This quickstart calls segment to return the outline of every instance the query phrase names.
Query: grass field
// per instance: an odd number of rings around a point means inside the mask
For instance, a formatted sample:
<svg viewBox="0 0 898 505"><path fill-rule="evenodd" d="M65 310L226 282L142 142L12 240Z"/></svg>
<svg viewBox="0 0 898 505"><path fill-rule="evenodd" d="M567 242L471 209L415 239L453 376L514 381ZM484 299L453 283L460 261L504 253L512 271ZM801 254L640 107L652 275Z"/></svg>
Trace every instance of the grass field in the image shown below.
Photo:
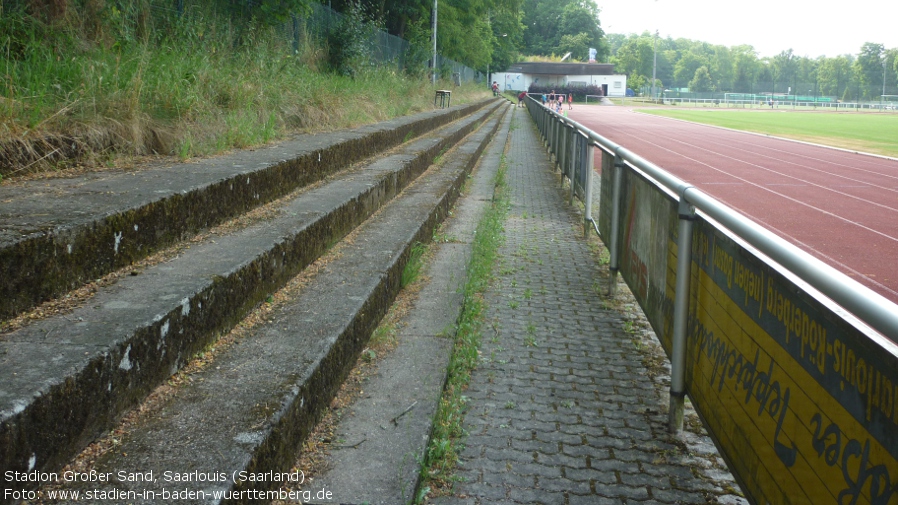
<svg viewBox="0 0 898 505"><path fill-rule="evenodd" d="M642 112L701 123L801 140L820 144L895 157L898 157L898 115L882 113L833 113L780 111L675 110L663 109L641 109Z"/></svg>

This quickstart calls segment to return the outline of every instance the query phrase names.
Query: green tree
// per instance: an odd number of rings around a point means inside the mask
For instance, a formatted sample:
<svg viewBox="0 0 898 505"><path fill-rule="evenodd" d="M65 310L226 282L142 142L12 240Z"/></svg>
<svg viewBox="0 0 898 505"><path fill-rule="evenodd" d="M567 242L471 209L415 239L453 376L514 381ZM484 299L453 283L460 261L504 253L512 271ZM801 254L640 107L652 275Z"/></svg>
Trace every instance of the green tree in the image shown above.
<svg viewBox="0 0 898 505"><path fill-rule="evenodd" d="M628 75L627 83L627 87L636 90L642 89L649 84L650 78L637 74Z"/></svg>
<svg viewBox="0 0 898 505"><path fill-rule="evenodd" d="M301 15L308 12L310 0L260 0L253 4L258 11L253 14L260 17L268 23L273 25L283 23L289 20L295 15Z"/></svg>
<svg viewBox="0 0 898 505"><path fill-rule="evenodd" d="M612 61L615 65L615 71L626 74L632 78L633 73L651 78L653 59L652 39L647 32L641 36L632 35L619 49L616 56Z"/></svg>
<svg viewBox="0 0 898 505"><path fill-rule="evenodd" d="M520 50L523 46L523 39L524 27L522 23L523 13L523 0L495 0L489 12L490 16L490 24L493 33L492 42L491 67L498 70L505 70L514 63L518 61Z"/></svg>
<svg viewBox="0 0 898 505"><path fill-rule="evenodd" d="M657 40L657 78L672 87L687 87L695 78L696 71L704 65L716 91L728 91L785 94L791 87L794 94L807 94L816 92L818 96L846 97L855 100L859 94L865 99L878 99L885 83L885 94L898 94L898 48L887 49L881 44L865 43L857 57L847 53L833 58L821 57L815 59L795 55L792 49L787 49L772 57L760 59L753 46L747 45L729 47L712 45L705 42L682 38ZM651 35L646 32L640 35L606 34L605 39L611 52L610 61L616 65L616 70L629 75L632 83L634 76L651 77Z"/></svg>
<svg viewBox="0 0 898 505"><path fill-rule="evenodd" d="M560 43L557 49L557 54L565 54L570 51L573 59L575 59L583 61L588 59L590 44L590 36L586 33L580 33L576 35L563 35Z"/></svg>
<svg viewBox="0 0 898 505"><path fill-rule="evenodd" d="M585 32L589 38L589 46L597 49L597 59L605 61L610 50L604 40L604 34L598 20L598 8L593 0L562 0L558 1L534 0L524 0L524 11L523 22L526 28L523 39L525 52L536 55L551 55L557 51L565 35L575 36Z"/></svg>
<svg viewBox="0 0 898 505"><path fill-rule="evenodd" d="M677 87L691 87L690 82L694 77L698 69L703 66L705 61L699 56L691 51L687 51L674 66L674 85Z"/></svg>
<svg viewBox="0 0 898 505"><path fill-rule="evenodd" d="M734 56L733 60L734 76L733 90L737 92L746 93L753 92L759 69L759 64L756 52L752 46L738 46L733 49Z"/></svg>
<svg viewBox="0 0 898 505"><path fill-rule="evenodd" d="M786 90L786 86L782 85L781 75L778 67L774 63L772 58L766 57L759 61L759 70L758 79L759 89L756 91L776 93L784 93Z"/></svg>
<svg viewBox="0 0 898 505"><path fill-rule="evenodd" d="M450 2L445 2L440 5L438 13L438 51L445 56L474 68L484 69L491 62L492 46L495 37L489 22L486 11L481 14L463 9Z"/></svg>
<svg viewBox="0 0 898 505"><path fill-rule="evenodd" d="M572 2L564 7L559 25L562 40L568 35L569 40L577 40L587 45L587 51L576 58L585 61L588 57L588 47L596 48L597 54L597 61L606 61L608 54L607 43L603 40L604 34L598 22L598 9L592 0L578 2Z"/></svg>
<svg viewBox="0 0 898 505"><path fill-rule="evenodd" d="M877 99L881 93L883 78L883 61L885 49L882 44L868 43L864 43L859 54L854 64L854 68L861 85L861 97L870 100Z"/></svg>
<svg viewBox="0 0 898 505"><path fill-rule="evenodd" d="M385 28L388 32L408 40L416 35L408 30L414 30L426 26L430 30L431 15L433 0L363 0L362 4L367 15L373 19L382 20ZM328 0L327 4L341 13L347 12L353 0Z"/></svg>
<svg viewBox="0 0 898 505"><path fill-rule="evenodd" d="M508 66L518 58L518 52L522 44L523 27L521 21L523 0L438 0L437 50L442 55L469 66L485 71L488 65ZM429 39L432 29L433 0L361 0L364 12L371 19L383 20L383 24L387 31L416 44L416 52L423 56L423 40L424 30ZM337 11L345 14L354 0L328 0Z"/></svg>
<svg viewBox="0 0 898 505"><path fill-rule="evenodd" d="M656 78L661 81L665 82L669 85L673 82L674 68L673 61L676 61L676 52L667 48L670 41L670 39L661 39L660 37L657 41L657 59Z"/></svg>
<svg viewBox="0 0 898 505"><path fill-rule="evenodd" d="M430 24L423 20L419 20L408 25L405 32L409 45L409 51L405 59L405 72L414 76L422 76L428 72L432 61L432 30Z"/></svg>
<svg viewBox="0 0 898 505"><path fill-rule="evenodd" d="M789 88L793 86L798 68L797 61L791 48L774 56L772 60L772 65L775 71L775 82L782 84L781 89L782 92L787 92Z"/></svg>
<svg viewBox="0 0 898 505"><path fill-rule="evenodd" d="M885 84L886 94L894 95L898 93L898 48L887 49L884 53L885 69Z"/></svg>
<svg viewBox="0 0 898 505"><path fill-rule="evenodd" d="M714 91L714 84L707 67L701 66L696 71L693 79L689 83L690 91L697 92L709 92Z"/></svg>
<svg viewBox="0 0 898 505"><path fill-rule="evenodd" d="M526 28L524 35L524 51L529 54L540 55L550 55L558 45L561 37L559 26L563 12L564 2L543 2L543 0L524 0L524 16L523 21Z"/></svg>
<svg viewBox="0 0 898 505"><path fill-rule="evenodd" d="M616 55L621 46L629 39L625 34L613 33L615 34L606 34L605 39L607 43L610 56L611 55Z"/></svg>
<svg viewBox="0 0 898 505"><path fill-rule="evenodd" d="M711 58L711 70L708 71L714 76L716 90L723 91L732 91L734 79L734 61L732 53L727 46L713 46L713 55Z"/></svg>
<svg viewBox="0 0 898 505"><path fill-rule="evenodd" d="M356 3L351 5L336 28L330 35L328 42L331 67L336 71L344 75L353 76L371 65L371 50L370 41L373 34L379 27L365 16L361 4Z"/></svg>
<svg viewBox="0 0 898 505"><path fill-rule="evenodd" d="M835 58L821 58L818 62L818 71L817 75L820 94L826 96L842 97L847 88L848 82L852 74L852 60L846 56L840 56Z"/></svg>

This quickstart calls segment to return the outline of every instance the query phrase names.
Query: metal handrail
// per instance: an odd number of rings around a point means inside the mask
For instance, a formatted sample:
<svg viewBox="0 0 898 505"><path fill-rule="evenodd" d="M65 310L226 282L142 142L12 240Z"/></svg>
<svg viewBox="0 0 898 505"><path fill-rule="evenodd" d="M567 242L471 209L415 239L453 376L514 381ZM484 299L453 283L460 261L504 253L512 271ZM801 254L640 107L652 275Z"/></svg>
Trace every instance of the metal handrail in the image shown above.
<svg viewBox="0 0 898 505"><path fill-rule="evenodd" d="M830 299L885 338L876 340L894 353L898 353L898 306L877 293L747 218L706 193L690 185L654 164L571 119L546 108L531 98L530 107L537 107L554 119L581 132L602 149L620 158L627 164L646 174L677 199L681 196L699 212L719 223L741 240L779 265L798 279Z"/></svg>

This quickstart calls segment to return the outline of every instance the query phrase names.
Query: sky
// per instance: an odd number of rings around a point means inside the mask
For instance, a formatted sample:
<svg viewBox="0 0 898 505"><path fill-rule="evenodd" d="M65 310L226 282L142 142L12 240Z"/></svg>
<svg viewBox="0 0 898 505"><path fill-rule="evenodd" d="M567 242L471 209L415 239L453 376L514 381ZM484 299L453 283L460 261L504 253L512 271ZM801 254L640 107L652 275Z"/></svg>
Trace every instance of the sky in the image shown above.
<svg viewBox="0 0 898 505"><path fill-rule="evenodd" d="M637 33L658 31L660 37L685 38L703 41L716 45L733 46L746 44L754 46L760 57L773 56L791 48L796 56L815 58L822 55L833 57L848 53L857 55L865 42L884 44L887 49L898 48L898 0L861 0L836 2L832 0L756 0L735 2L716 0L595 0L600 9L599 19L602 29L607 33Z"/></svg>

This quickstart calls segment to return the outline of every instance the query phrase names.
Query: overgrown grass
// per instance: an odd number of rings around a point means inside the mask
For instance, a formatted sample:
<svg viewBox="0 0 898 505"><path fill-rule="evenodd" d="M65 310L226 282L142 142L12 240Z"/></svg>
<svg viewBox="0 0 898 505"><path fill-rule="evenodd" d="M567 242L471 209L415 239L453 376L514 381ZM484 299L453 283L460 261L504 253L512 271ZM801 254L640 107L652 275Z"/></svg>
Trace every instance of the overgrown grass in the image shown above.
<svg viewBox="0 0 898 505"><path fill-rule="evenodd" d="M482 296L489 284L503 238L503 229L509 207L509 198L505 178L507 168L504 156L495 179L494 199L478 226L474 238L472 257L468 266L466 283L464 289L464 302L458 325L455 344L448 368L447 381L433 424L433 431L422 468L422 483L418 501L432 489L445 489L451 485L451 476L458 460L459 444L464 435L463 423L463 412L466 401L463 392L470 379L471 372L477 365L481 340L481 327L485 308Z"/></svg>
<svg viewBox="0 0 898 505"><path fill-rule="evenodd" d="M774 135L885 155L898 157L898 114L879 113L796 112L786 110L760 111L692 110L646 109L641 112L741 130Z"/></svg>
<svg viewBox="0 0 898 505"><path fill-rule="evenodd" d="M424 264L423 255L427 247L418 241L412 247L409 253L409 257L401 275L400 285L404 288L412 283L419 278L420 272Z"/></svg>
<svg viewBox="0 0 898 505"><path fill-rule="evenodd" d="M143 35L117 26L97 28L75 14L51 23L5 13L0 18L0 50L0 174L7 176L39 170L119 161L122 156L175 155L184 158L263 144L296 133L324 131L352 127L429 109L433 107L432 85L424 79L411 77L393 68L372 68L349 77L327 71L327 49L305 39L295 53L290 39L274 28L258 25L239 26L212 12L193 11L182 17L156 19L157 26L145 26ZM456 89L453 104L488 95L486 90L470 84Z"/></svg>

